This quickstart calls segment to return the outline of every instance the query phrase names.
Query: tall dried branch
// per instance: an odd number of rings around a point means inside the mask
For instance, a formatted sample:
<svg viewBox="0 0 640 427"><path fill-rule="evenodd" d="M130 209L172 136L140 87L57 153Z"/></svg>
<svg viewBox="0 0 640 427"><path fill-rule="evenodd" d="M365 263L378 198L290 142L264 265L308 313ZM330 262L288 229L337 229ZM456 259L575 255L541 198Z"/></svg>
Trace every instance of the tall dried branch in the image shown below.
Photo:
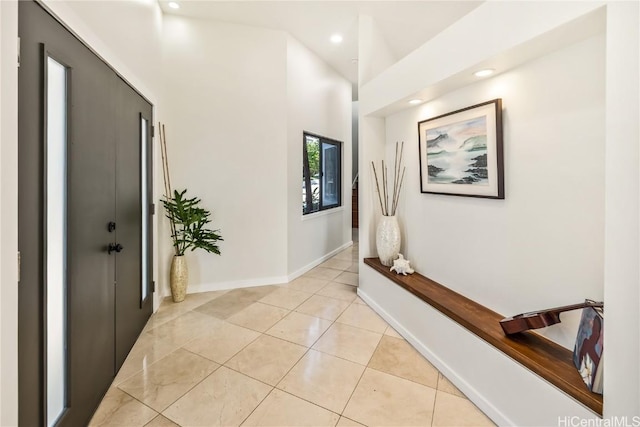
<svg viewBox="0 0 640 427"><path fill-rule="evenodd" d="M169 170L168 153L167 151L165 126L159 122L159 131L161 150L163 172L163 176L165 195L165 200L169 201L172 197L172 191ZM177 239L175 220L171 215L169 218L171 235L174 245L174 249L176 250L178 244Z"/></svg>
<svg viewBox="0 0 640 427"><path fill-rule="evenodd" d="M396 161L394 164L395 177L394 178L394 189L392 211L392 215L394 215L397 209L397 205L402 184L402 180L400 178L400 170L402 163L404 147L404 140L400 147L400 156L398 160L398 150L399 146L396 142ZM403 171L404 176L404 172L405 168Z"/></svg>
<svg viewBox="0 0 640 427"><path fill-rule="evenodd" d="M374 162L373 161L371 162L374 174L377 189L378 197L382 213L384 214L384 210L379 186L379 182L375 166Z"/></svg>
<svg viewBox="0 0 640 427"><path fill-rule="evenodd" d="M374 162L371 162L373 168L377 191L382 214L386 216L395 215L398 207L400 195L404 180L404 176L407 168L402 166L404 147L404 141L401 143L396 143L396 147L394 163L393 179L394 181L392 194L389 194L388 189L389 180L387 168L383 159L381 163L382 185L382 192L380 188L380 184ZM391 196L391 207L389 207L389 196Z"/></svg>
<svg viewBox="0 0 640 427"><path fill-rule="evenodd" d="M383 180L384 202L384 207L385 205L384 215L388 215L389 210L388 207L388 173L387 168L384 163L384 161L382 162L383 166Z"/></svg>

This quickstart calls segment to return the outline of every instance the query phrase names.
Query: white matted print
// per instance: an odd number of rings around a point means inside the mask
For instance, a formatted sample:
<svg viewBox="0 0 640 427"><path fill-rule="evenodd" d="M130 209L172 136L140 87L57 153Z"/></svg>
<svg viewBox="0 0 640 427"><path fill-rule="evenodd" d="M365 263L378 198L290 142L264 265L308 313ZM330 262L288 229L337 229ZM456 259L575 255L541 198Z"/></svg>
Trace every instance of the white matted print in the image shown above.
<svg viewBox="0 0 640 427"><path fill-rule="evenodd" d="M504 182L501 98L490 101L419 122L418 126L419 138L421 192L463 196L504 199Z"/></svg>

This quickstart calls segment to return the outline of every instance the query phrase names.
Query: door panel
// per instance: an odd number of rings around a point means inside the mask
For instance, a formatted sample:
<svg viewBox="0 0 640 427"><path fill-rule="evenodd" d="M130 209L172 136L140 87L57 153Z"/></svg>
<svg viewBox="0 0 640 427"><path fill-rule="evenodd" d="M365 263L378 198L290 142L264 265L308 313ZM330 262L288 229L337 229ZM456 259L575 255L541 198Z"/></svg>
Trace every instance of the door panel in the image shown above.
<svg viewBox="0 0 640 427"><path fill-rule="evenodd" d="M107 142L113 137L112 126L104 120L114 108L109 98L112 71L34 2L20 2L21 67L19 77L20 156L19 172L20 198L30 203L20 203L19 245L28 249L28 255L22 258L22 271L40 270L37 274L21 278L19 305L19 367L20 385L19 420L22 425L42 425L47 417L45 380L47 332L44 299L47 291L44 250L47 238L42 211L46 209L46 185L44 171L46 147L46 124L43 119L46 93L45 76L48 56L67 66L68 121L67 126L67 240L66 267L67 345L66 410L61 420L60 425L80 425L87 420L112 380L114 371L114 353L103 349L114 347L114 260L106 256L107 222L115 217L115 188L113 167L107 166L115 161L115 148ZM24 320L32 316L38 319L37 323ZM28 387L23 387L23 376L29 380ZM31 372L34 366L38 366L37 375Z"/></svg>
<svg viewBox="0 0 640 427"><path fill-rule="evenodd" d="M78 426L87 424L151 313L151 297L142 305L140 300L141 240L140 161L140 113L151 115L151 105L38 4L31 1L20 1L19 6L19 31L21 39L21 65L19 71L19 243L22 267L19 295L19 424L26 426L47 425L47 315L46 308L47 284L46 179L46 69L47 57L51 56L66 67L68 106L67 134L66 267L67 356L66 383L66 409L57 426ZM126 248L122 253L107 253L108 244L119 242ZM110 231L107 225L116 221L116 231Z"/></svg>
<svg viewBox="0 0 640 427"><path fill-rule="evenodd" d="M126 84L120 84L117 89L117 121L119 125L116 131L117 160L116 165L117 208L116 231L118 241L124 248L122 253L117 256L116 281L116 304L118 308L116 316L116 367L121 366L152 311L152 300L150 296L142 303L141 281L142 277L142 244L141 231L142 227L141 184L141 116L151 119L151 106L136 92ZM148 135L150 129L145 129ZM149 200L143 202L148 204Z"/></svg>
<svg viewBox="0 0 640 427"><path fill-rule="evenodd" d="M71 71L71 91L72 107L70 125L68 227L68 277L70 326L69 330L70 378L70 416L66 425L79 425L89 417L109 386L113 378L115 364L113 351L114 341L114 278L115 256L108 256L107 246L113 237L106 225L115 218L115 173L113 167L115 160L115 148L112 142L114 135L112 117L115 106L110 96L114 84L111 70L65 30L68 36L65 44L75 46L73 56L76 64Z"/></svg>

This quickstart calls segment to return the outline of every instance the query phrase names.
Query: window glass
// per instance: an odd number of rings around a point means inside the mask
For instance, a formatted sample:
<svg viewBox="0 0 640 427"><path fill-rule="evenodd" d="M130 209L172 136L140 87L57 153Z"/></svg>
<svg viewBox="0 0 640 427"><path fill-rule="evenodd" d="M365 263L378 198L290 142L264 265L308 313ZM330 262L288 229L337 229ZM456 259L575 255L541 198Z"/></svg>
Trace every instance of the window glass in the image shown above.
<svg viewBox="0 0 640 427"><path fill-rule="evenodd" d="M46 225L47 232L46 241L46 359L47 426L55 425L66 406L67 327L66 294L66 259L67 243L66 238L67 160L67 68L49 56L47 62L46 95Z"/></svg>
<svg viewBox="0 0 640 427"><path fill-rule="evenodd" d="M141 156L141 208L142 216L141 220L142 224L141 233L141 266L142 270L141 279L141 302L145 301L148 295L149 285L149 221L149 206L148 165L148 135L149 123L147 119L141 116L140 148Z"/></svg>
<svg viewBox="0 0 640 427"><path fill-rule="evenodd" d="M339 206L341 205L341 175L342 171L341 160L341 142L310 134L304 132L303 145L303 167L302 200L303 215Z"/></svg>

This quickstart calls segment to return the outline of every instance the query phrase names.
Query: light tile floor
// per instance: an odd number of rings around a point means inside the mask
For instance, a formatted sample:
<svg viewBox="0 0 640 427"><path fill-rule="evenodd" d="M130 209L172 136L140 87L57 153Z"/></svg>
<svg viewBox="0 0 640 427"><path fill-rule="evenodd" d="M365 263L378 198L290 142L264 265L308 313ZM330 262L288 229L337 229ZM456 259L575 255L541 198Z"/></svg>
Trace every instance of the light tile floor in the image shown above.
<svg viewBox="0 0 640 427"><path fill-rule="evenodd" d="M174 304L168 298L151 318L91 421L93 426L382 426L492 426L492 422L407 342L357 296L358 268L358 243L288 284L187 295L185 302Z"/></svg>

